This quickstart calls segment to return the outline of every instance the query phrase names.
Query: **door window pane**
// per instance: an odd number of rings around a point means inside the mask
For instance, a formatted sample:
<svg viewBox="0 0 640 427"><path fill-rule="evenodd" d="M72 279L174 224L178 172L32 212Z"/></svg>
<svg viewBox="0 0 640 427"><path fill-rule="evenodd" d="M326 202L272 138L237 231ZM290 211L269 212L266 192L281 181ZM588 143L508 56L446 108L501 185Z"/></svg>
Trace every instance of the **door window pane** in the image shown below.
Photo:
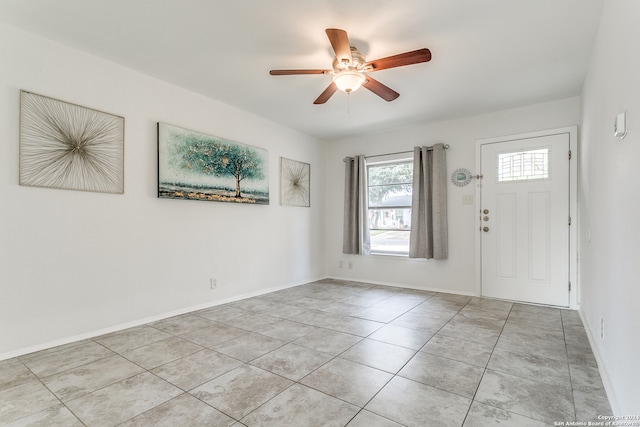
<svg viewBox="0 0 640 427"><path fill-rule="evenodd" d="M549 148L542 148L533 150L503 153L497 153L497 182L504 182L519 181L539 179L549 179L549 165L550 163Z"/></svg>

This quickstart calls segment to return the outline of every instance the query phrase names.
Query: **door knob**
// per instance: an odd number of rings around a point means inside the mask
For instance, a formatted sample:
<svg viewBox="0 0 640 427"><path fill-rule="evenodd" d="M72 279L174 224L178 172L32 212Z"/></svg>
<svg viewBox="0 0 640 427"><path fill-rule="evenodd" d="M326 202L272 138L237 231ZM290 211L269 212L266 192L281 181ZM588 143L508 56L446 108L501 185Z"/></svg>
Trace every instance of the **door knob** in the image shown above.
<svg viewBox="0 0 640 427"><path fill-rule="evenodd" d="M486 226L481 229L485 232L488 232L489 231L489 227Z"/></svg>

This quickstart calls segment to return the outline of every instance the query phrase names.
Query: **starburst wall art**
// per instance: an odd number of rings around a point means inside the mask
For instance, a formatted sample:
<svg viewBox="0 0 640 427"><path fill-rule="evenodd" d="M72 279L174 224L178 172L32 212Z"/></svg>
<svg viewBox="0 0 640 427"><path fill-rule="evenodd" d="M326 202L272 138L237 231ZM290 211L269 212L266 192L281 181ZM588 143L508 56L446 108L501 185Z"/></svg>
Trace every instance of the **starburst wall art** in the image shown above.
<svg viewBox="0 0 640 427"><path fill-rule="evenodd" d="M310 207L310 164L297 161L285 158L281 158L281 205Z"/></svg>
<svg viewBox="0 0 640 427"><path fill-rule="evenodd" d="M20 185L63 189L122 194L124 190L124 118L110 114L21 90L20 147Z"/></svg>

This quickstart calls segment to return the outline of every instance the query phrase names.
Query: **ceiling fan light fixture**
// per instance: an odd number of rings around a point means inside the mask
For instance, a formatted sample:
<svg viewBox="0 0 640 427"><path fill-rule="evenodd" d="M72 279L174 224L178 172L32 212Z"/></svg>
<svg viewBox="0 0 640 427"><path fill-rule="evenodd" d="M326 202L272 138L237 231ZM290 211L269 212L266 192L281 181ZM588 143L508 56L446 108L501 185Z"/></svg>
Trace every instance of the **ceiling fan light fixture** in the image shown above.
<svg viewBox="0 0 640 427"><path fill-rule="evenodd" d="M356 71L346 70L333 75L333 81L340 90L347 93L353 92L362 86L366 80L365 76L361 73Z"/></svg>

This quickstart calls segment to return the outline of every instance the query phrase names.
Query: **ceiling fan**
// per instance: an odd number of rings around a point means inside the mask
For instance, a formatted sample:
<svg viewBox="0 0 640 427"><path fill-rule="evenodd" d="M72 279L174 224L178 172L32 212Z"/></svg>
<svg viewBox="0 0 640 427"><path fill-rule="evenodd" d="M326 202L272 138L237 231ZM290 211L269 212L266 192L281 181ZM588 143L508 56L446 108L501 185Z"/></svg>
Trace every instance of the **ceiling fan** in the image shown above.
<svg viewBox="0 0 640 427"><path fill-rule="evenodd" d="M275 76L280 75L325 74L332 74L332 82L313 103L316 104L324 104L338 89L349 94L362 86L389 102L399 97L399 93L374 79L365 73L430 61L432 52L425 48L399 54L371 61L366 61L364 55L358 51L356 47L351 46L346 31L339 29L328 28L326 32L335 54L335 58L333 62L333 69L270 70L270 74Z"/></svg>

